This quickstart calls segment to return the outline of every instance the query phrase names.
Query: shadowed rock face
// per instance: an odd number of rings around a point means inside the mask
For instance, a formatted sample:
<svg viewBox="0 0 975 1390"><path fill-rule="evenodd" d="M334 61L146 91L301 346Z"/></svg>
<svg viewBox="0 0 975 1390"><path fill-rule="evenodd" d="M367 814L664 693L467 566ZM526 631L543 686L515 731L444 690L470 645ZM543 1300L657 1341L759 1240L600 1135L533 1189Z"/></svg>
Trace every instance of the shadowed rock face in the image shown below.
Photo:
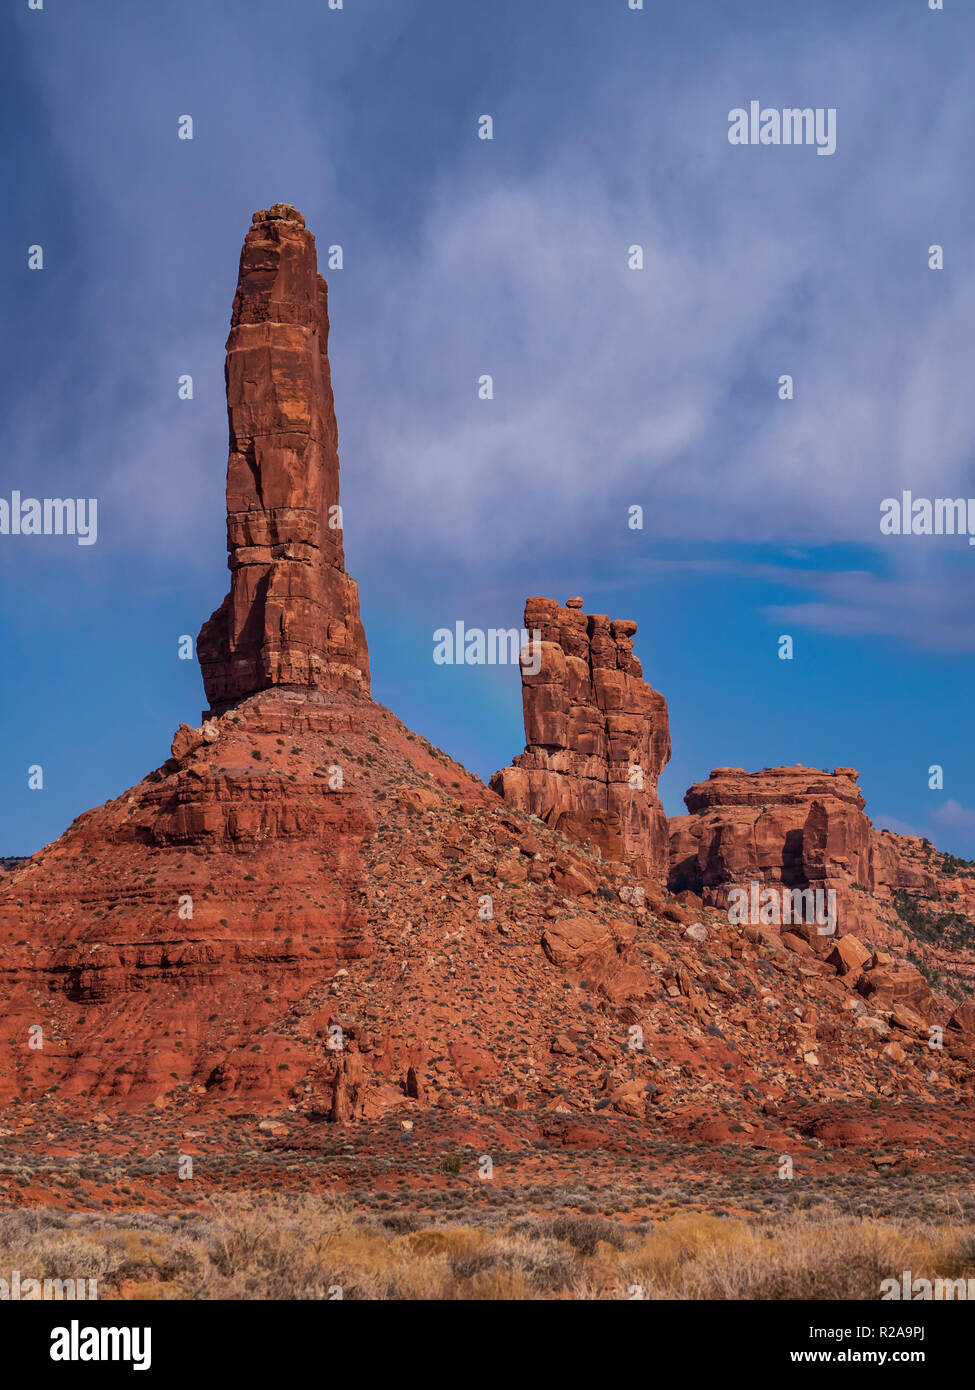
<svg viewBox="0 0 975 1390"><path fill-rule="evenodd" d="M329 328L326 281L317 273L315 242L300 213L287 204L256 213L242 250L225 367L230 437L227 478L228 562L232 577L229 595L202 628L197 645L207 697L215 710L268 687L369 690L368 655L355 582L345 573L339 495L337 432L327 350Z"/></svg>
<svg viewBox="0 0 975 1390"><path fill-rule="evenodd" d="M638 872L657 877L667 876L668 824L657 794L658 777L671 755L666 701L643 680L640 662L633 654L634 622L583 613L578 598L561 607L553 599L528 598L524 618L526 630L540 632L540 665L536 675L522 665L526 751L494 776L490 785L513 806L541 817L570 838L596 845L604 858L627 862Z"/></svg>

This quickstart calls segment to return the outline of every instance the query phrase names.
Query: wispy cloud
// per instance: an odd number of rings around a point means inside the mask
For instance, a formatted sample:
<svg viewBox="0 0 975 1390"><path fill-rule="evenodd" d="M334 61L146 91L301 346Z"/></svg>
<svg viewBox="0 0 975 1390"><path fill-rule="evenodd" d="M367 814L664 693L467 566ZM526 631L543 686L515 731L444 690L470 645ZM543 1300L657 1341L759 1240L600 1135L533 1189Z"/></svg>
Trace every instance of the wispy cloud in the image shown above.
<svg viewBox="0 0 975 1390"><path fill-rule="evenodd" d="M283 197L299 202L323 244L344 242L347 268L332 275L333 345L350 564L394 580L418 556L432 573L535 560L576 562L596 527L625 530L628 506L643 505L647 538L683 541L705 560L715 543L767 541L820 555L831 542L880 547L879 500L903 487L950 496L974 491L975 395L958 387L975 317L975 268L963 249L975 202L969 179L969 74L943 51L935 81L885 14L845 18L844 45L836 47L833 21L813 15L801 39L784 29L729 28L718 44L693 36L694 64L664 55L591 20L601 59L569 105L553 105L551 84L507 81L500 52L486 56L468 100L446 114L413 201L377 215L353 199L354 169L383 156L376 127L404 119L395 91L376 93L374 58L410 40L409 7L394 5L339 29L300 6L267 51L221 6L181 6L181 30L150 67L138 59L147 35L135 14L117 19L109 46L76 16L51 27L33 77L69 186L75 238L70 315L43 399L15 397L8 422L15 458L52 491L80 476L102 499L102 552L202 563L221 533L225 434L220 367L237 251L251 209ZM802 600L770 609L783 620L834 633L894 635L934 648L971 649L963 618L973 581L932 550L924 565L884 550L872 572L778 577L805 590ZM733 148L727 143L727 111L751 98L837 107L838 153L820 160L810 150ZM497 115L495 143L476 141L474 119L482 101ZM189 370L198 384L193 405L177 405L174 380ZM193 145L176 142L176 115L197 112ZM328 47L335 80L324 83L313 35ZM927 246L945 244L946 270L927 270ZM85 50L86 99L78 102L78 45ZM493 375L494 400L477 399L477 379ZM779 401L777 380L792 375L796 399ZM630 245L643 247L644 270L627 269ZM619 557L601 547L608 583ZM368 118L351 115L369 92Z"/></svg>

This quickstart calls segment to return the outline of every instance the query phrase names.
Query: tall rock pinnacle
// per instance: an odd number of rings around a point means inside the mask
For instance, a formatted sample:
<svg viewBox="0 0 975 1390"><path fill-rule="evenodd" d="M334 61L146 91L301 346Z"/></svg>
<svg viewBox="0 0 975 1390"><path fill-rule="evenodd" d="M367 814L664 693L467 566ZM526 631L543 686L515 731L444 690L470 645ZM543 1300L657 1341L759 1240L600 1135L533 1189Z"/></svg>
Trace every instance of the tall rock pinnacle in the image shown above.
<svg viewBox="0 0 975 1390"><path fill-rule="evenodd" d="M201 629L197 646L207 697L215 711L254 692L272 687L369 690L368 650L360 617L357 585L345 572L339 499L337 432L327 348L329 327L326 281L318 274L315 242L300 213L288 204L255 213L243 245L225 366L230 442L227 481L228 564L232 574L230 593Z"/></svg>

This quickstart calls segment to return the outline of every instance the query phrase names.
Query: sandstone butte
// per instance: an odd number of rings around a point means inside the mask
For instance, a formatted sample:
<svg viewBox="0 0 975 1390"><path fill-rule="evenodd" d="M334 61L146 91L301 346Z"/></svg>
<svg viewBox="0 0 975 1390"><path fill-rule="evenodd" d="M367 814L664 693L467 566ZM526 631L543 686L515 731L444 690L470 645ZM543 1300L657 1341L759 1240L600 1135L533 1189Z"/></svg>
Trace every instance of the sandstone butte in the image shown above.
<svg viewBox="0 0 975 1390"><path fill-rule="evenodd" d="M775 1128L775 1107L800 1090L810 1101L971 1104L975 1009L964 1000L975 962L945 936L944 922L970 943L975 913L975 872L917 840L873 831L852 769L717 770L687 793L688 814L666 823L656 781L670 754L666 701L643 680L630 622L582 612L582 600L528 599L525 626L540 629L540 673L523 670L526 750L486 786L371 699L366 641L343 551L325 283L317 272L314 239L288 204L256 213L244 243L227 352L229 595L202 628L198 648L209 706L199 727L179 726L168 759L128 792L85 814L31 859L0 864L0 967L7 1063L0 1071L2 1117L56 1128L58 1116L145 1110L181 1119L232 1107L297 1123L419 1121L432 1109L472 1116L525 1112L560 1143L583 1142L597 1124L699 1125L698 1138L723 1143L734 1118L754 1139ZM839 932L729 921L728 890L753 882L836 890Z"/></svg>

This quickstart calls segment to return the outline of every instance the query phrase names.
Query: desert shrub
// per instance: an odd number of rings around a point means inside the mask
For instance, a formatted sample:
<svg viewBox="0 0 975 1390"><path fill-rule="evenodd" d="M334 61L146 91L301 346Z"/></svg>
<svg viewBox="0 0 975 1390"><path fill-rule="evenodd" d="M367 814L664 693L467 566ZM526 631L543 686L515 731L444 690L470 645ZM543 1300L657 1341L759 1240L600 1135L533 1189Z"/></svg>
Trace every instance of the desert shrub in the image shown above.
<svg viewBox="0 0 975 1390"><path fill-rule="evenodd" d="M617 1250L623 1250L628 1242L627 1230L620 1223L594 1216L583 1216L561 1215L547 1223L547 1229L556 1240L566 1242L582 1255L594 1255L599 1243L603 1242Z"/></svg>
<svg viewBox="0 0 975 1390"><path fill-rule="evenodd" d="M770 1300L877 1299L882 1279L899 1276L904 1268L926 1277L945 1276L960 1264L961 1236L955 1229L849 1219L820 1213L792 1215L765 1228L718 1218L679 1217L660 1225L643 1243L641 1251L626 1260L627 1282L643 1284L647 1297L694 1299L749 1299Z"/></svg>
<svg viewBox="0 0 975 1390"><path fill-rule="evenodd" d="M0 1212L0 1264L37 1278L98 1278L100 1297L184 1299L326 1299L339 1287L343 1299L459 1300L621 1299L637 1284L650 1299L876 1299L881 1281L909 1269L916 1278L975 1278L975 1226L947 1215L937 1221L856 1219L834 1205L746 1219L684 1211L646 1230L590 1215L536 1213L509 1220L502 1214L468 1208L463 1221L408 1212L379 1216L356 1214L345 1200L256 1192L212 1197L208 1212L69 1215L56 1210Z"/></svg>

